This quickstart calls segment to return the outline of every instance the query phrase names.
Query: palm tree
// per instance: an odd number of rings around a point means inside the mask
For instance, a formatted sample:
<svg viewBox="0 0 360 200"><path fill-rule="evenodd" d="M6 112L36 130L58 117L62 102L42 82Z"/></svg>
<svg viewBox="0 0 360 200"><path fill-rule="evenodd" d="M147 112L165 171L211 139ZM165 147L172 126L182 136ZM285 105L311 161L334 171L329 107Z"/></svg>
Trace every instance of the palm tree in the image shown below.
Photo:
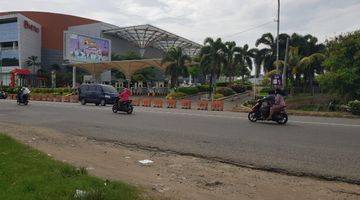
<svg viewBox="0 0 360 200"><path fill-rule="evenodd" d="M167 63L166 74L170 75L171 79L171 87L173 88L178 85L178 80L179 76L183 76L187 75L187 71L186 62L191 62L191 60L190 56L186 55L183 51L181 47L171 47L166 53L163 59L162 60L162 64L163 64Z"/></svg>
<svg viewBox="0 0 360 200"><path fill-rule="evenodd" d="M251 50L247 44L246 44L242 47L241 48L241 54L242 62L241 62L243 67L242 67L240 71L244 80L244 75L249 75L251 70L253 69L252 53ZM256 68L256 75L258 70ZM245 72L247 73L244 73Z"/></svg>
<svg viewBox="0 0 360 200"><path fill-rule="evenodd" d="M200 53L201 60L200 61L200 66L204 74L210 74L210 78L211 88L210 96L215 90L215 84L217 77L219 77L222 71L222 67L225 62L226 64L226 54L225 56L226 47L224 43L222 42L221 38L214 40L211 38L206 38L204 42L204 46L201 48Z"/></svg>
<svg viewBox="0 0 360 200"><path fill-rule="evenodd" d="M321 64L325 59L325 55L324 55L320 53L315 53L311 55L303 58L300 60L299 65L300 69L303 71L305 78L306 81L308 85L308 87L311 91L312 94L314 94L314 91L313 82L315 78L315 72L319 70L321 68Z"/></svg>
<svg viewBox="0 0 360 200"><path fill-rule="evenodd" d="M264 49L259 50L258 48L253 48L249 50L250 57L252 58L255 69L255 76L258 78L261 72L261 68L264 66L264 62L266 57L266 50ZM271 69L266 70L264 69L265 72L269 70Z"/></svg>
<svg viewBox="0 0 360 200"><path fill-rule="evenodd" d="M255 44L257 48L258 47L263 44L264 48L260 49L263 59L263 63L264 71L267 72L271 71L274 69L274 65L273 65L276 60L277 42L276 38L270 33L266 33L262 35L262 37L257 40ZM279 36L280 50L280 57L284 57L285 53L286 39L290 36L286 34L280 34Z"/></svg>
<svg viewBox="0 0 360 200"><path fill-rule="evenodd" d="M224 53L226 57L224 65L224 73L230 80L231 83L237 74L239 71L239 64L241 63L242 59L242 49L239 47L237 47L235 42L226 42L225 45L226 48Z"/></svg>
<svg viewBox="0 0 360 200"><path fill-rule="evenodd" d="M40 66L40 62L38 62L38 57L36 56L30 56L26 61L27 66L32 67L32 70L31 70L34 75L36 72L36 67Z"/></svg>

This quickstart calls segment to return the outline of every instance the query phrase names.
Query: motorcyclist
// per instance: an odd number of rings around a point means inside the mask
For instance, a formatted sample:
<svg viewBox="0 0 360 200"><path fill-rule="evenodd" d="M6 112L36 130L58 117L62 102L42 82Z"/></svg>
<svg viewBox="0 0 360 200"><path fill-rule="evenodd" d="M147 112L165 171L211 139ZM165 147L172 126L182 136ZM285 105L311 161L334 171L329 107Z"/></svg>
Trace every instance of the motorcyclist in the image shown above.
<svg viewBox="0 0 360 200"><path fill-rule="evenodd" d="M129 101L129 99L131 95L131 91L127 88L125 87L122 92L119 93L118 96L120 105L124 103L125 102Z"/></svg>
<svg viewBox="0 0 360 200"><path fill-rule="evenodd" d="M280 89L276 89L275 94L276 94L275 98L275 102L274 103L270 108L270 114L267 119L267 120L271 120L273 116L274 113L278 112L283 108L286 106L284 98L284 94L282 90Z"/></svg>
<svg viewBox="0 0 360 200"><path fill-rule="evenodd" d="M267 102L268 106L272 106L275 102L275 97L276 95L274 90L270 90L268 93L268 94L269 95L261 100Z"/></svg>
<svg viewBox="0 0 360 200"><path fill-rule="evenodd" d="M25 99L24 99L26 95L29 95L31 91L30 92L29 88L25 87L23 87L19 90L18 97L21 102L24 102Z"/></svg>

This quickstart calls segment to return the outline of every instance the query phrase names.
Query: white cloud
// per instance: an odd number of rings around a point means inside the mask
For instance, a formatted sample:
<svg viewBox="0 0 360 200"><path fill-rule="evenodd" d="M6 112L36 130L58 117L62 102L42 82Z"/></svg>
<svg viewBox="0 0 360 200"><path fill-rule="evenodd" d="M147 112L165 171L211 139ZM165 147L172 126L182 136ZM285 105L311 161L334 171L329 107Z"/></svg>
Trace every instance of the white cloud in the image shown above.
<svg viewBox="0 0 360 200"><path fill-rule="evenodd" d="M1 4L0 11L27 10L48 11L75 15L100 20L122 26L150 23L165 29L198 42L202 42L204 38L208 36L215 37L225 37L225 39L235 40L240 44L248 43L252 46L257 38L261 36L262 33L269 32L275 33L276 24L269 24L260 28L234 36L233 34L275 19L277 0L180 0L79 0L75 1L71 0L2 0ZM360 1L356 0L282 0L282 18L281 30L289 32L311 33L323 40L327 37L335 34L360 28L358 21L360 17Z"/></svg>

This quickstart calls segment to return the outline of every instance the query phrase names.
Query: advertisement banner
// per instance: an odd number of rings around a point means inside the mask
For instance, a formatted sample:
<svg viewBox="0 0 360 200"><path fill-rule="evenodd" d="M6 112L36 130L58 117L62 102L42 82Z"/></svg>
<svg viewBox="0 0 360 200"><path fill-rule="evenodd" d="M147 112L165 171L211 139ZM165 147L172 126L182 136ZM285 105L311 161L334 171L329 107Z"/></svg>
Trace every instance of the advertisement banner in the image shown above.
<svg viewBox="0 0 360 200"><path fill-rule="evenodd" d="M65 40L65 59L71 62L79 62L94 63L98 62L111 61L111 44L110 40L99 38L92 37L70 33L66 33Z"/></svg>

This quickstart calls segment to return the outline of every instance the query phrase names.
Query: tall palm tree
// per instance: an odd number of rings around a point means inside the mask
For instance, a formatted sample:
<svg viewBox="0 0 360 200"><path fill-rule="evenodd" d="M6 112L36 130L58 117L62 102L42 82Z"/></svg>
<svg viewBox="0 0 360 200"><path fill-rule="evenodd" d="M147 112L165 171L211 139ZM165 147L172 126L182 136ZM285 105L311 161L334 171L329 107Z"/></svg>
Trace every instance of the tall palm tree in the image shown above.
<svg viewBox="0 0 360 200"><path fill-rule="evenodd" d="M32 70L31 70L33 74L36 74L36 68L40 66L40 62L38 62L38 57L36 56L31 56L26 60L26 64L28 67L32 67Z"/></svg>
<svg viewBox="0 0 360 200"><path fill-rule="evenodd" d="M166 53L163 59L162 60L162 64L166 64L168 65L166 69L166 74L170 75L171 79L171 87L173 88L178 85L178 80L179 76L183 76L187 75L187 71L186 62L191 62L191 60L190 56L186 55L183 51L181 47L171 47Z"/></svg>
<svg viewBox="0 0 360 200"><path fill-rule="evenodd" d="M320 67L321 69L321 64L325 59L325 55L321 53L315 53L311 55L303 58L302 58L299 63L299 66L303 72L309 89L310 89L312 94L314 94L314 87L313 82L315 78L315 72L319 70Z"/></svg>
<svg viewBox="0 0 360 200"><path fill-rule="evenodd" d="M222 67L225 62L226 64L226 57L225 53L226 49L226 45L222 42L221 38L214 40L211 38L206 38L204 42L204 46L201 48L200 53L201 60L200 61L200 66L204 74L210 74L210 80L212 91L211 89L210 96L215 90L215 84L216 80L220 75L222 71Z"/></svg>
<svg viewBox="0 0 360 200"><path fill-rule="evenodd" d="M255 76L258 78L261 72L261 68L262 68L264 64L265 56L266 54L263 52L266 50L260 50L257 48L253 48L249 50L249 53L253 61L253 62L255 69ZM265 69L264 71L266 71Z"/></svg>
<svg viewBox="0 0 360 200"><path fill-rule="evenodd" d="M267 72L271 71L274 69L274 65L273 65L276 60L277 44L277 38L276 38L270 33L265 33L256 41L255 46L258 47L261 45L265 47L261 49L261 51L263 58L264 71ZM284 57L285 53L286 39L290 36L286 34L280 34L279 36L280 50L280 57Z"/></svg>
<svg viewBox="0 0 360 200"><path fill-rule="evenodd" d="M251 50L247 44L246 44L242 47L241 48L241 54L242 62L248 70L252 70L253 68L252 54ZM256 71L257 73L257 70Z"/></svg>
<svg viewBox="0 0 360 200"><path fill-rule="evenodd" d="M239 47L237 47L235 42L233 41L231 42L226 42L225 45L225 52L224 52L226 57L224 65L224 73L230 80L231 83L237 74L239 71L238 67L240 63L242 60L242 49Z"/></svg>

